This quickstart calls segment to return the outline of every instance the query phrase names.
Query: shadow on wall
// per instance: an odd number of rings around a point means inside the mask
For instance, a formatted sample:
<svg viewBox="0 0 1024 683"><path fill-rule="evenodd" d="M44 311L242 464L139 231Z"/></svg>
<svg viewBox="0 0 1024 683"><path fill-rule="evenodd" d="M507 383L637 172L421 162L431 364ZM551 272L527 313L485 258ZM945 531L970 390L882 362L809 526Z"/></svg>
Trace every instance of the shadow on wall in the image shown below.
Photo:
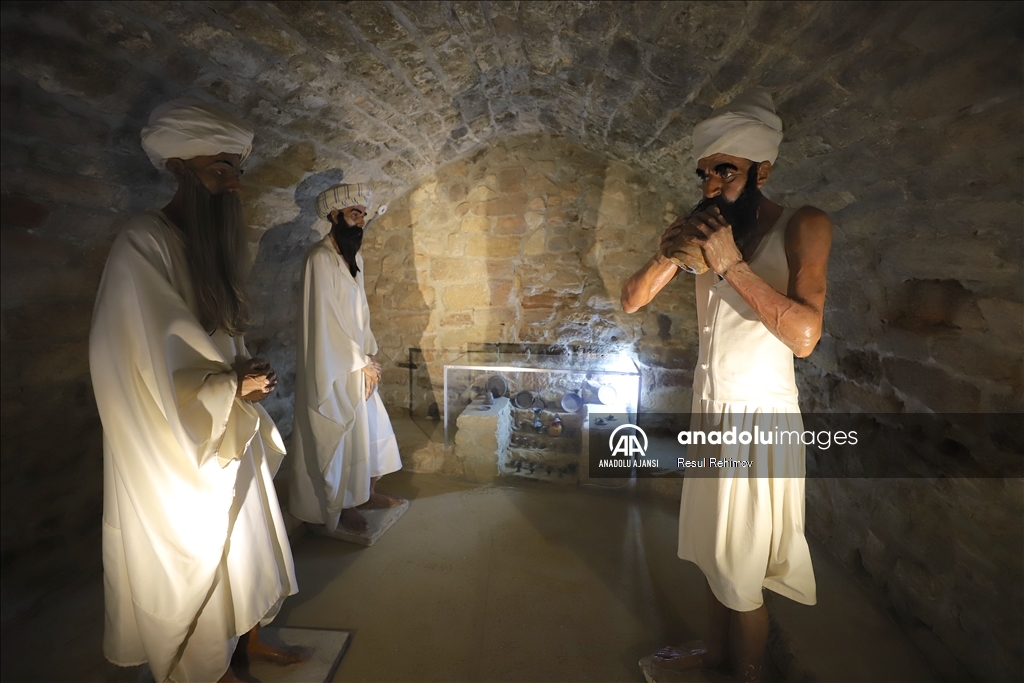
<svg viewBox="0 0 1024 683"><path fill-rule="evenodd" d="M390 210L367 232L362 249L366 263L367 293L383 371L381 394L391 411L414 404L426 409L433 402L441 403L441 367L475 343L533 342L608 348L634 348L649 371L644 396L660 394L675 402L691 381L693 317L690 286L681 279L641 313L625 315L617 299L624 280L647 259L672 212L676 191L633 170L555 137L528 135L506 139L425 177L406 194L390 201ZM305 177L294 190L299 216L266 230L253 271L255 323L248 337L250 352L268 358L282 380L279 388L264 404L287 438L290 434L294 407L296 322L304 253L322 235L314 230L316 194L345 176L341 168ZM419 373L422 385L410 386L408 359L412 348L422 349L427 371Z"/></svg>
<svg viewBox="0 0 1024 683"><path fill-rule="evenodd" d="M88 341L95 296L112 242L126 220L135 212L165 204L173 190L168 175L154 168L139 147L139 130L151 107L167 95L157 84L148 81L123 100L125 114L113 118L87 101L71 102L7 70L9 54L4 55L2 179L0 183L0 252L2 256L2 472L0 494L2 501L2 613L4 624L31 608L41 596L100 571L100 523L102 511L102 431L89 374Z"/></svg>
<svg viewBox="0 0 1024 683"><path fill-rule="evenodd" d="M410 391L408 369L393 365L386 370L382 389L387 405L426 408L436 401L441 406L442 364L463 353L471 343L526 342L614 349L634 346L655 364L688 353L686 330L694 327L691 288L673 282L666 295L639 315L626 316L618 303L622 282L648 259L662 230L674 191L619 163L549 136L530 135L510 138L443 167L393 203L366 255L381 249L379 263L368 263L368 294L378 341L388 359L405 361L411 348L421 349L427 369L419 368ZM660 348L675 345L680 349L666 353ZM653 318L655 333L647 329Z"/></svg>
<svg viewBox="0 0 1024 683"><path fill-rule="evenodd" d="M344 176L343 169L331 169L307 177L296 186L294 199L300 213L291 220L273 227L263 234L252 273L250 286L253 299L254 323L247 335L247 345L251 355L268 358L280 378L278 388L263 404L273 418L284 438L290 438L294 405L296 351L300 321L297 314L301 309L301 282L305 252L323 237L314 227L318 219L315 206L316 196L329 186L341 182Z"/></svg>

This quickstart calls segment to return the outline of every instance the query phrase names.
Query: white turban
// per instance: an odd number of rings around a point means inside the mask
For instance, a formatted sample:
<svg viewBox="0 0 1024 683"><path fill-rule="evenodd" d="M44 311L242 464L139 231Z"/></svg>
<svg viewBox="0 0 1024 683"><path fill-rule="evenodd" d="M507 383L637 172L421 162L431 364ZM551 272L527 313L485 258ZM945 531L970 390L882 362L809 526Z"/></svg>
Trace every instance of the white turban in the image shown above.
<svg viewBox="0 0 1024 683"><path fill-rule="evenodd" d="M240 154L243 161L252 150L253 130L249 125L217 107L197 100L184 99L168 102L156 108L150 116L149 125L142 129L141 136L142 147L156 168L163 169L166 161L172 158L189 159L199 156L210 156L222 153Z"/></svg>
<svg viewBox="0 0 1024 683"><path fill-rule="evenodd" d="M358 183L356 184L340 184L330 187L318 196L316 201L317 215L324 220L329 220L329 216L332 211L359 205L369 210L372 200L372 191L369 184Z"/></svg>
<svg viewBox="0 0 1024 683"><path fill-rule="evenodd" d="M767 161L774 163L778 155L779 146L783 138L781 118L776 115L772 97L766 89L754 88L741 94L728 104L713 111L710 117L695 126L693 133L693 148L694 160L699 160L716 153L721 153L757 162Z"/></svg>

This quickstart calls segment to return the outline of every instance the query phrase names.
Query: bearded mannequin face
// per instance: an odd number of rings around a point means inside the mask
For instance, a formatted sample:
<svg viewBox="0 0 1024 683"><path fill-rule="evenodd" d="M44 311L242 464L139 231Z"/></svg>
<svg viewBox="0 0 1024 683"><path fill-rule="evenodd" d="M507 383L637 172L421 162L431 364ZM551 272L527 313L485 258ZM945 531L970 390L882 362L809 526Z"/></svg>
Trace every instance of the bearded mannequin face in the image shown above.
<svg viewBox="0 0 1024 683"><path fill-rule="evenodd" d="M771 174L771 162L756 162L723 154L715 154L698 161L697 175L701 179L703 198L694 208L690 215L704 211L713 206L718 208L724 219L731 225L735 242L742 247L742 243L754 233L757 227L758 212L763 196L760 190Z"/></svg>
<svg viewBox="0 0 1024 683"><path fill-rule="evenodd" d="M359 272L355 257L361 247L366 216L366 207L359 205L332 211L329 217L332 226L331 234L341 253L353 277Z"/></svg>
<svg viewBox="0 0 1024 683"><path fill-rule="evenodd" d="M331 219L332 223L336 222L341 219L344 219L345 224L350 227L364 228L365 224L367 212L366 207L359 205L355 205L331 212Z"/></svg>

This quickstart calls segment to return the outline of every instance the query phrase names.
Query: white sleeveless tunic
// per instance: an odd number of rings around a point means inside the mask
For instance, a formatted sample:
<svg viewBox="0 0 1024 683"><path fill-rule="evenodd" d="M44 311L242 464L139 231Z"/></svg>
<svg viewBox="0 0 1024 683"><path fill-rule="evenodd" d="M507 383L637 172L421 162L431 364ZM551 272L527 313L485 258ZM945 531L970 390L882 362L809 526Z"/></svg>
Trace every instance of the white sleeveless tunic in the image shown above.
<svg viewBox="0 0 1024 683"><path fill-rule="evenodd" d="M805 447L800 444L734 444L699 444L689 446L687 457L754 461L753 468L704 470L702 476L688 476L684 482L681 502L678 556L700 566L718 600L733 611L753 611L763 603L762 588L767 588L804 604L815 604L815 582L804 531L804 501ZM700 334L698 363L694 376L691 432L710 429L753 433L755 425L761 432L804 431L799 412L792 351L765 327L735 289L710 270L696 278L696 301ZM788 293L789 269L785 248L785 229L795 210L786 208L750 260L750 268L781 294Z"/></svg>

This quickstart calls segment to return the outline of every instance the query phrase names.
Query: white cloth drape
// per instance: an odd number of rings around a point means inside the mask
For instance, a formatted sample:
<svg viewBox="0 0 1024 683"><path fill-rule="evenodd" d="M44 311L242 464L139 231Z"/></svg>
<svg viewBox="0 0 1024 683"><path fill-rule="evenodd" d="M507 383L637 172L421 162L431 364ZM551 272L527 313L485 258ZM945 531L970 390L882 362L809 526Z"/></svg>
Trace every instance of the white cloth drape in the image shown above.
<svg viewBox="0 0 1024 683"><path fill-rule="evenodd" d="M284 446L271 418L261 406L236 397L237 379L231 365L249 356L241 339L219 332L209 336L196 318L181 236L159 211L136 215L115 239L99 288L90 338L91 375L104 433L104 485L103 544L106 614L104 650L109 661L126 666L148 662L157 681L217 680L226 670L238 636L273 618L284 598L297 592L292 555L272 479L284 454Z"/></svg>
<svg viewBox="0 0 1024 683"><path fill-rule="evenodd" d="M805 449L802 444L780 443L773 438L772 445L734 444L689 446L689 459L711 458L754 462L754 467L716 470L717 476L688 476L684 481L680 511L678 556L700 566L719 602L736 611L751 611L763 604L762 588L767 588L807 605L816 603L816 589L810 555L804 534L805 509L804 504ZM762 433L802 429L792 352L761 323L751 308L727 282L710 271L696 277L696 295L700 342L698 366L695 372L691 432L736 428L752 434L756 425ZM794 210L786 209L750 261L751 268L778 292L787 293L789 270L785 249L785 229Z"/></svg>
<svg viewBox="0 0 1024 683"><path fill-rule="evenodd" d="M357 253L358 272L354 278L328 236L311 248L305 263L300 343L297 355L295 417L292 448L292 476L289 491L289 511L298 518L336 530L342 509L364 504L370 496L370 479L401 469L398 447L391 423L377 391L366 400L363 368L378 348L370 327L370 315L364 287L362 258Z"/></svg>

